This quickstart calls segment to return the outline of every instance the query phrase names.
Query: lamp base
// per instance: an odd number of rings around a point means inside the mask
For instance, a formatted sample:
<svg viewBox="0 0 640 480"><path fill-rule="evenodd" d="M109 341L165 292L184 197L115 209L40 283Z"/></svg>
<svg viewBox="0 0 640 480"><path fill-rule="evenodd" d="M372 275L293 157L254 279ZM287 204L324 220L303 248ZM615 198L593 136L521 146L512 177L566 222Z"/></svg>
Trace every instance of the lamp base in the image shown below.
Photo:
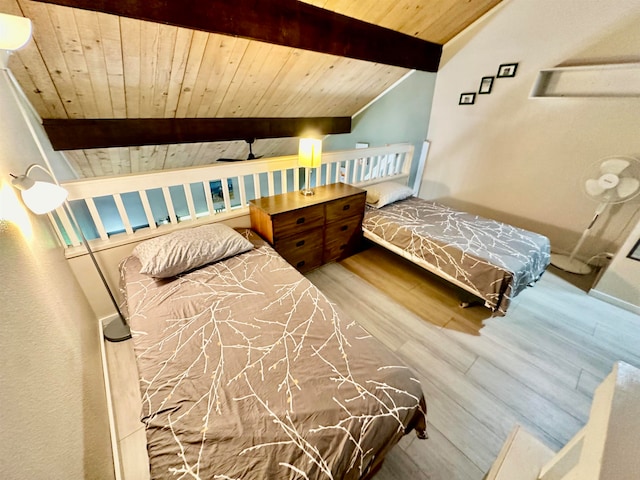
<svg viewBox="0 0 640 480"><path fill-rule="evenodd" d="M551 257L551 264L563 270L571 273L584 275L591 273L592 270L590 266L576 259L571 259L568 255L552 254Z"/></svg>
<svg viewBox="0 0 640 480"><path fill-rule="evenodd" d="M300 190L300 193L305 196L310 196L315 194L314 190L312 189L304 189Z"/></svg>
<svg viewBox="0 0 640 480"><path fill-rule="evenodd" d="M112 342L118 342L126 340L131 338L131 333L129 328L124 322L121 318L116 318L107 324L103 329L103 334L105 339Z"/></svg>

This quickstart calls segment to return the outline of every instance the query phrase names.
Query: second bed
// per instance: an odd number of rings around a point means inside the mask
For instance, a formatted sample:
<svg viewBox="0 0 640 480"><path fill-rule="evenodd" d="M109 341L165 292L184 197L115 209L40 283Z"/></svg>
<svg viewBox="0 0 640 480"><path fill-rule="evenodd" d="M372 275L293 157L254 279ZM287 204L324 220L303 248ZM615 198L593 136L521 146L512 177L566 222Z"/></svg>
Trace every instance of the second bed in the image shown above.
<svg viewBox="0 0 640 480"><path fill-rule="evenodd" d="M363 222L364 237L405 257L424 268L448 280L483 300L485 305L498 315L504 315L512 298L539 279L549 264L550 258L550 241L545 236L504 223L453 209L444 205L412 196L412 189L392 181L368 187L367 200L368 204Z"/></svg>

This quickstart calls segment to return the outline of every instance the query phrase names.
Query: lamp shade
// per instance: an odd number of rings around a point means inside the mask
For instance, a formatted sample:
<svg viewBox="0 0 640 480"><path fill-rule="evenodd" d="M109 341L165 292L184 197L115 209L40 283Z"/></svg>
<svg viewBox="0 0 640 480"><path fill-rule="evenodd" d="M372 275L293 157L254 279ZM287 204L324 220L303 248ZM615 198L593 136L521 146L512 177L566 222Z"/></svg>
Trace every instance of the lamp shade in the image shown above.
<svg viewBox="0 0 640 480"><path fill-rule="evenodd" d="M318 139L306 138L301 138L299 142L298 165L303 167L316 168L321 165L322 141Z"/></svg>
<svg viewBox="0 0 640 480"><path fill-rule="evenodd" d="M52 211L61 206L68 196L68 191L56 184L42 181L35 181L25 175L13 179L12 184L21 191L22 198L26 206L35 214L44 214Z"/></svg>
<svg viewBox="0 0 640 480"><path fill-rule="evenodd" d="M23 17L0 13L0 50L16 50L21 48L27 44L31 37L32 29L32 24L30 19Z"/></svg>

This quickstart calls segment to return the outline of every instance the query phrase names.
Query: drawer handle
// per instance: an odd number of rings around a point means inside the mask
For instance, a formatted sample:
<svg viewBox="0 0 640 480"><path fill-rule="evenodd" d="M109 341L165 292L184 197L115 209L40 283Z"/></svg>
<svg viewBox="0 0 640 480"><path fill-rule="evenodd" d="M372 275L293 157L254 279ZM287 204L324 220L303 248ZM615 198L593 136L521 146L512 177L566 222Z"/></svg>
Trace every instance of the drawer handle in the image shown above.
<svg viewBox="0 0 640 480"><path fill-rule="evenodd" d="M347 248L347 245L345 244L342 245L338 248L341 250L345 250L343 249Z"/></svg>
<svg viewBox="0 0 640 480"><path fill-rule="evenodd" d="M296 224L303 224L305 221L305 217L301 217L296 220Z"/></svg>
<svg viewBox="0 0 640 480"><path fill-rule="evenodd" d="M340 228L341 231L345 231L348 230L349 226L348 228L348 225L345 225Z"/></svg>
<svg viewBox="0 0 640 480"><path fill-rule="evenodd" d="M343 211L349 210L350 208L350 204L345 205L343 207Z"/></svg>
<svg viewBox="0 0 640 480"><path fill-rule="evenodd" d="M304 260L302 261L301 261L296 264L296 268L300 268L304 266L305 262Z"/></svg>
<svg viewBox="0 0 640 480"><path fill-rule="evenodd" d="M296 243L297 248L298 247L300 247L304 245L305 244L305 240L301 240Z"/></svg>

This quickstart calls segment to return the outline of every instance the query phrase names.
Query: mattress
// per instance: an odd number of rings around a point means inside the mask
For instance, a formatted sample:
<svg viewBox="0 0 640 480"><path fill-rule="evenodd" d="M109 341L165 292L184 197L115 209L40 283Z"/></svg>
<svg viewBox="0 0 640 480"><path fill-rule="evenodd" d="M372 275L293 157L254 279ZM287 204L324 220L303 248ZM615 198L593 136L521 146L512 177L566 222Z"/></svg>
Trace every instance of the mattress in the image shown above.
<svg viewBox="0 0 640 480"><path fill-rule="evenodd" d="M170 279L159 280L139 273L140 263L134 255L121 262L121 283L126 313L131 327L142 398L141 419L145 426L152 478L278 479L282 478L345 479L365 478L390 448L412 428L424 437L426 408L420 384L408 367L391 352L356 323L345 317L320 291L250 230L243 232L257 247L247 252Z"/></svg>
<svg viewBox="0 0 640 480"><path fill-rule="evenodd" d="M550 242L545 236L493 220L453 209L444 205L415 197L410 197L377 209L367 206L363 223L363 229L367 238L385 245L392 245L417 263L435 273L439 274L483 299L486 306L499 315L505 315L511 300L527 286L535 283L541 276L550 262Z"/></svg>

